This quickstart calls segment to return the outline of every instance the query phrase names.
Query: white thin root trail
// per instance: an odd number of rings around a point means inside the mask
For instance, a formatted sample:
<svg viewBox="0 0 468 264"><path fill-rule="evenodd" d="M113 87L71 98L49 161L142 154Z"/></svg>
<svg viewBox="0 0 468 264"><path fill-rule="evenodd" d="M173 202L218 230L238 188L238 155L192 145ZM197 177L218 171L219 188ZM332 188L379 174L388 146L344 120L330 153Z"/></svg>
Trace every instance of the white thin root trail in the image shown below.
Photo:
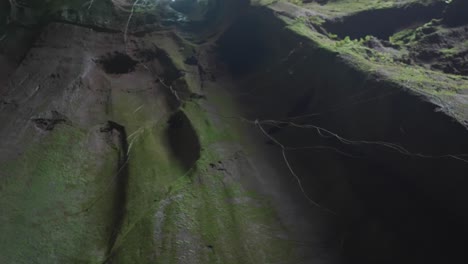
<svg viewBox="0 0 468 264"><path fill-rule="evenodd" d="M311 199L305 191L303 187L301 179L299 177L292 168L292 167L286 155L286 147L274 138L268 134L257 120L255 123L266 137L267 137L280 147L282 151L282 155L285 162L290 172L295 178L301 191L304 196L309 202L315 206L328 212L334 215L338 215L335 212L329 209L322 206L318 203Z"/></svg>
<svg viewBox="0 0 468 264"><path fill-rule="evenodd" d="M129 25L133 16L135 9L136 6L140 0L136 0L132 6L129 17L128 18L125 28L124 33L124 37L125 49L127 46L127 37Z"/></svg>

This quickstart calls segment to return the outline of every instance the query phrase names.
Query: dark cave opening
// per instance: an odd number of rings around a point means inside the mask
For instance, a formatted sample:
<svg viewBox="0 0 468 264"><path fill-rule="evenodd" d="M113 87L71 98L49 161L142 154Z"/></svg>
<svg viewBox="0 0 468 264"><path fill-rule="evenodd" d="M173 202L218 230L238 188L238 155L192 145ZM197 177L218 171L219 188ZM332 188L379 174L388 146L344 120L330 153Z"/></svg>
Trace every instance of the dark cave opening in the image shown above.
<svg viewBox="0 0 468 264"><path fill-rule="evenodd" d="M468 244L468 214L464 210L468 195L465 190L468 185L466 156L468 152L467 129L440 111L433 105L393 84L368 79L334 54L311 47L301 49L306 40L289 32L282 26L272 26L276 21L273 14L253 10L226 32L219 43L219 57L226 63L238 82L235 91L237 103L243 110L243 116L251 120L287 120L271 125L265 124L264 128L280 143L294 150L287 151L288 159L296 174L300 175L305 192L315 200L338 213L338 223L329 235L347 263L434 263L463 262L468 260L465 249ZM281 148L266 137L264 143L275 146L277 158L281 160ZM300 125L314 125L308 128L293 127L288 121ZM262 47L261 56L255 53ZM241 53L253 56L240 57Z"/></svg>
<svg viewBox="0 0 468 264"><path fill-rule="evenodd" d="M138 61L134 60L126 54L116 51L115 52L107 54L95 61L100 64L101 64L105 72L109 74L124 74L129 73L134 71Z"/></svg>
<svg viewBox="0 0 468 264"><path fill-rule="evenodd" d="M170 148L173 154L178 160L185 171L192 169L195 165L201 154L201 146L196 132L190 121L183 111L178 111L169 118L168 123L168 128L166 133Z"/></svg>
<svg viewBox="0 0 468 264"><path fill-rule="evenodd" d="M125 127L113 121L108 121L100 130L101 133L107 133L108 140L113 143L118 151L118 160L114 182L115 186L113 205L113 215L112 230L107 247L107 254L111 254L117 240L119 234L122 230L127 209L127 201L128 199L127 194L129 175L129 166L128 145L126 129Z"/></svg>

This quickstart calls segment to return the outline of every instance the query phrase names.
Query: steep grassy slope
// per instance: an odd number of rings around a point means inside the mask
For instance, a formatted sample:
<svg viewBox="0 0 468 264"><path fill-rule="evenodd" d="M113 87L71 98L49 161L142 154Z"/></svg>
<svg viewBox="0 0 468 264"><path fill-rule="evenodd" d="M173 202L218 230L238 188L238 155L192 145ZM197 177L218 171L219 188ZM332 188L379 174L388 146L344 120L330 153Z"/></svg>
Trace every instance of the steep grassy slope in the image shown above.
<svg viewBox="0 0 468 264"><path fill-rule="evenodd" d="M1 244L2 250L0 260L5 263L26 263L32 260L42 263L54 261L61 262L99 262L104 257L107 241L106 237L110 232L108 224L111 220L112 212L112 198L102 195L103 190L113 190L112 180L115 175L116 154L113 149L106 145L97 133L90 134L65 125L59 127L36 143L32 143L23 154L11 159L2 159L1 166L2 173L1 194L2 222L1 226L2 232ZM94 141L105 146L102 150L91 152L89 141Z"/></svg>

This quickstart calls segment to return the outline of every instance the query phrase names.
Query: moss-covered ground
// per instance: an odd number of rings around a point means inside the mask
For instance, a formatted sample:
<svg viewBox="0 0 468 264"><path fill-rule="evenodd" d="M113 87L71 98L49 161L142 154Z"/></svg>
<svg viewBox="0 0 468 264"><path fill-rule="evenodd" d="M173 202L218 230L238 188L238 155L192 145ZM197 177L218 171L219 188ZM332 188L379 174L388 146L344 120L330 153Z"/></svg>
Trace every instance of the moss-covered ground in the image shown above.
<svg viewBox="0 0 468 264"><path fill-rule="evenodd" d="M235 142L237 137L234 131L214 123L207 112L195 101L186 101L181 107L173 108L167 97L172 93L133 87L122 89L113 86L106 110L108 119L125 128L128 160L122 165L122 146L118 146L112 136L115 131L105 132L98 126L91 129L78 128L73 122L56 125L51 131L42 131L31 124L25 134L25 151L0 162L0 231L1 263L103 263L110 260L114 263L295 263L292 242L282 238L287 231L280 223L267 199L247 190L227 172L215 169L212 165L231 158L217 152L216 144ZM201 147L198 159L188 170L173 150L168 138L169 121L174 112L182 112L190 122ZM194 93L199 91L198 76L185 68L184 60L193 53L191 45L168 37L160 39L160 47L166 50L175 67L188 72L182 80ZM118 179L123 176L127 177L126 182ZM186 45L182 50L176 45ZM121 171L125 165L125 176Z"/></svg>
<svg viewBox="0 0 468 264"><path fill-rule="evenodd" d="M325 4L321 4L317 2L305 3L301 3L304 1L298 0L285 0L297 5L299 5L307 9L313 10L328 16L333 17L348 15L354 13L370 10L391 8L405 6L416 3L428 4L433 3L440 0L409 0L397 1L375 0L343 0L329 1Z"/></svg>
<svg viewBox="0 0 468 264"><path fill-rule="evenodd" d="M49 134L30 145L23 154L8 161L2 160L0 167L1 174L0 191L0 227L2 235L0 239L0 263L98 263L104 259L110 220L112 199L102 194L113 189L112 179L115 173L115 160L117 156L113 149L109 148L97 152L91 151L88 144L93 140L93 135L72 127L64 125L57 127Z"/></svg>
<svg viewBox="0 0 468 264"><path fill-rule="evenodd" d="M314 48L319 48L336 54L362 70L394 81L403 83L408 87L423 91L432 94L455 94L468 89L468 79L458 75L447 74L416 65L410 65L404 62L408 54L408 49L415 42L423 37L428 28L434 27L433 21L417 28L405 29L391 36L389 40L395 47L387 50L370 48L367 44L374 37L370 36L359 39L351 39L347 37L340 39L331 32L325 34L315 31L311 27L320 27L323 22L321 15L342 12L348 14L359 11L407 5L413 3L429 4L436 1L391 1L369 0L354 1L342 0L340 1L330 1L322 5L315 3L302 4L303 7L311 9L317 12L306 16L300 16L295 19L283 17L288 29L311 40L310 45ZM449 56L465 48L466 43L459 43L450 49L441 50ZM439 25L435 30L447 30Z"/></svg>
<svg viewBox="0 0 468 264"><path fill-rule="evenodd" d="M409 65L398 60L398 55L369 48L365 44L371 37L363 39L354 39L346 38L342 40L337 39L333 36L324 35L310 29L309 25L301 18L294 21L285 18L288 28L298 34L312 40L311 45L337 54L364 72L368 72L384 78L404 84L406 87L436 95L439 94L455 94L461 91L468 89L468 79L462 76L447 74L415 65Z"/></svg>
<svg viewBox="0 0 468 264"><path fill-rule="evenodd" d="M286 231L282 226L267 199L245 190L237 181L230 179L228 173L214 169L212 165L231 157L221 156L214 146L221 143L235 142L236 136L229 128L215 125L203 108L196 101L186 101L180 109L172 109L163 102L137 94L114 91L112 98L113 105L112 112L113 120L126 127L128 136L128 185L126 191L125 215L115 243L107 256L115 263L290 263L294 258L293 245L288 241L278 237ZM197 135L201 148L200 159L188 169L183 166L171 150L167 138L168 120L175 111L182 111L190 121ZM168 53L174 63L181 62L183 57L173 49L168 49ZM193 87L196 79L185 75L185 80L192 80L189 84L191 91L199 88ZM183 67L183 63L176 66Z"/></svg>

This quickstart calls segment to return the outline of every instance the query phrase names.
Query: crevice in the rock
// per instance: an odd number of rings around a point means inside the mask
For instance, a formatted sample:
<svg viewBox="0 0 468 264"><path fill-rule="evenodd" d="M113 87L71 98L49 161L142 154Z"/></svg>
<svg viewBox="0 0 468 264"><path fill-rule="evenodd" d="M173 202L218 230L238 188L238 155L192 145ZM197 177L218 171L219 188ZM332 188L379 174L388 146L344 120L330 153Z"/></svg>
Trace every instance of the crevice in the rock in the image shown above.
<svg viewBox="0 0 468 264"><path fill-rule="evenodd" d="M134 60L126 54L116 51L115 52L106 54L95 61L101 65L106 73L111 74L124 74L129 73L134 71L138 61Z"/></svg>
<svg viewBox="0 0 468 264"><path fill-rule="evenodd" d="M30 119L33 122L38 129L45 131L50 131L54 129L57 125L69 122L67 118L63 115L56 111L50 111L36 116Z"/></svg>
<svg viewBox="0 0 468 264"><path fill-rule="evenodd" d="M243 17L220 39L218 52L239 83L233 92L244 117L250 120L273 120L262 125L265 130L269 130L277 141L285 146L289 163L301 180L305 191L314 200L338 213L338 225L329 228L336 231L324 235L326 241L335 240L336 250L341 252L347 263L426 263L457 262L468 260L464 247L468 242L468 213L463 209L468 201L466 172L468 163L457 158L467 158L468 149L466 128L442 112L438 111L436 106L394 84L373 79L327 50L305 48L307 40L285 29L273 14L254 9L247 17ZM236 57L257 50L259 46L265 47L261 57ZM245 64L251 65L248 72L238 71ZM256 32L257 36L251 40L247 31ZM279 160L283 160L279 145L276 154ZM252 133L260 133L257 126L252 126ZM264 45L272 39L276 39L275 44ZM266 136L264 142L274 145ZM292 178L287 172L283 177Z"/></svg>
<svg viewBox="0 0 468 264"><path fill-rule="evenodd" d="M168 128L166 134L172 154L177 158L184 170L188 170L193 168L200 157L201 153L201 146L199 141L198 136L191 122L183 111L179 111L174 114L171 117L168 121Z"/></svg>
<svg viewBox="0 0 468 264"><path fill-rule="evenodd" d="M417 3L397 7L368 10L349 15L341 18L325 22L322 26L329 32L335 34L342 38L348 36L353 39L362 38L368 35L372 35L381 39L387 39L392 35L401 29L410 26L421 25L433 19L442 18L444 9L446 6L446 2L437 2L428 5Z"/></svg>
<svg viewBox="0 0 468 264"><path fill-rule="evenodd" d="M72 25L76 26L90 29L96 32L109 33L119 33L123 34L123 32L124 31L115 29L103 27L91 24L87 24L79 23L61 19L54 19L49 22L51 23L56 23Z"/></svg>
<svg viewBox="0 0 468 264"><path fill-rule="evenodd" d="M114 249L115 244L121 231L126 212L127 200L127 192L129 173L129 155L128 157L129 148L127 140L127 135L125 127L113 121L108 121L106 125L101 130L102 133L108 133L110 143L117 148L119 157L114 180L115 187L114 191L113 210L114 214L112 218L114 223L111 223L112 232L108 242L107 251L107 255L110 255Z"/></svg>

